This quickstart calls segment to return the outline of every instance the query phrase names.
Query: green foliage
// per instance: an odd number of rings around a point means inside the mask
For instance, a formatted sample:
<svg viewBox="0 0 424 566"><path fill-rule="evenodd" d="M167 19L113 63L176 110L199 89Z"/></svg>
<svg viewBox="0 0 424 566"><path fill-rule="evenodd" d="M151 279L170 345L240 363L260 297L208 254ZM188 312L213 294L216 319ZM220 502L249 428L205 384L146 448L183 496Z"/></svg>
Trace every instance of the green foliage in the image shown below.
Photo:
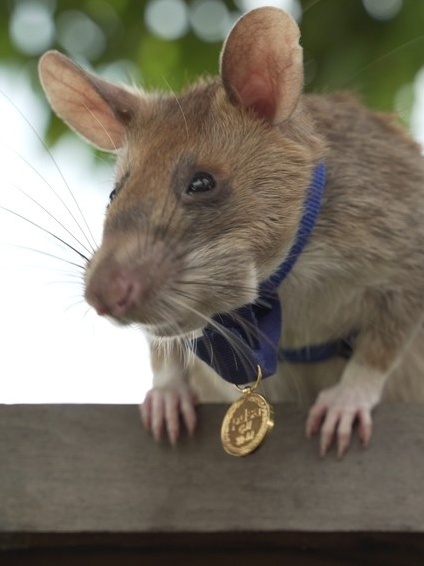
<svg viewBox="0 0 424 566"><path fill-rule="evenodd" d="M359 92L367 104L383 110L394 109L396 96L401 87L411 83L424 62L424 0L403 0L400 12L390 19L378 20L368 14L361 0L301 0L303 11L301 23L306 75L306 90L324 92L340 89L347 89ZM222 41L204 42L189 27L181 39L169 41L156 36L146 25L144 15L149 2L129 0L59 0L55 3L50 0L15 0L3 5L0 14L0 64L16 65L32 75L34 89L39 89L36 73L36 63L40 53L25 54L9 37L10 23L17 7L27 4L42 4L52 10L52 17L56 30L56 38L48 47L64 51L60 34L70 14L82 13L97 25L106 40L95 57L86 57L88 63L101 73L107 65L117 61L130 61L138 71L130 73L146 87L178 90L201 74L217 72L219 54ZM48 141L54 141L64 131L60 121L53 120ZM234 17L241 13L234 2L226 1L229 12ZM401 108L406 119L410 108ZM197 2L186 1L190 10Z"/></svg>

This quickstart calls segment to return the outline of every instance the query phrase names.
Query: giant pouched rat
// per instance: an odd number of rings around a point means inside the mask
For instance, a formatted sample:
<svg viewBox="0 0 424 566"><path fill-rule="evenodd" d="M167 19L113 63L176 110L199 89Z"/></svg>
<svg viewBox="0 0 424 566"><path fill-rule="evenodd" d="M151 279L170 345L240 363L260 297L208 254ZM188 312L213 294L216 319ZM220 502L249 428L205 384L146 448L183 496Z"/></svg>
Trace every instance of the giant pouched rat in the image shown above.
<svg viewBox="0 0 424 566"><path fill-rule="evenodd" d="M272 400L302 399L313 402L305 427L308 436L321 431L321 454L325 454L336 437L339 456L348 448L355 420L364 446L371 438L371 409L382 399L424 400L424 160L418 147L392 117L366 110L350 94L302 95L303 69L298 27L291 17L276 8L259 8L248 13L236 23L223 46L219 77L202 80L181 94L146 93L139 89L119 86L92 75L58 52L47 52L40 61L40 77L51 106L60 117L95 146L117 154L116 182L106 214L102 245L87 264L85 297L100 315L110 316L122 323L141 323L151 340L154 385L143 404L143 421L158 439L165 428L172 443L180 434L180 416L191 433L196 428L195 402L231 399L238 393L190 351L197 338L211 325L219 331L218 317L256 303L261 283L269 279L291 252L302 218L307 192L318 163L326 164L326 181L319 214L305 246L278 291L282 311L281 344L286 349L307 348L344 339L352 346L348 356L338 353L319 361L288 361L282 356L275 376L263 380L263 388Z"/></svg>

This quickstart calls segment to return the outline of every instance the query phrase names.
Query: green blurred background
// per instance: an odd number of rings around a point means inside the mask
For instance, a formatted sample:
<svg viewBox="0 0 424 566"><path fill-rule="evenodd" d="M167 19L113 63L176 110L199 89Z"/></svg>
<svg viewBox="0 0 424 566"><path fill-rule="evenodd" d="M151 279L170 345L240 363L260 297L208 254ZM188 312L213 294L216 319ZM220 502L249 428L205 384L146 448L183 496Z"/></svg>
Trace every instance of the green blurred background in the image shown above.
<svg viewBox="0 0 424 566"><path fill-rule="evenodd" d="M12 66L20 73L28 73L32 80L32 87L39 92L36 76L36 62L41 53L50 48L59 49L85 65L112 79L138 82L148 88L179 89L200 74L217 72L217 62L222 41L235 19L250 8L268 3L255 0L146 0L10 0L0 7L0 65ZM301 28L305 62L306 90L324 92L336 89L348 89L358 91L366 103L381 110L396 109L408 123L414 95L413 83L424 62L424 0L273 0L272 4L288 10L296 17ZM48 132L49 141L54 141L65 131L58 120L52 120Z"/></svg>

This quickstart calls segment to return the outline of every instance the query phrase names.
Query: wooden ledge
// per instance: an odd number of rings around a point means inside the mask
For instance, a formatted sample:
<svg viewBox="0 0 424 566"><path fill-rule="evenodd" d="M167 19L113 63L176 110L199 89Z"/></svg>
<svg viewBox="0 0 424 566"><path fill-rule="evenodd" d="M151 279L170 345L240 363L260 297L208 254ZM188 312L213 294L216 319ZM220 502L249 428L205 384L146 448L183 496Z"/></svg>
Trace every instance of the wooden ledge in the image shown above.
<svg viewBox="0 0 424 566"><path fill-rule="evenodd" d="M333 452L324 460L319 459L317 440L307 441L303 433L306 410L292 405L276 405L275 410L276 427L257 453L243 458L230 457L220 445L220 426L226 407L222 405L206 405L199 408L199 428L194 438L184 438L175 449L166 443L156 444L140 425L137 407L85 405L0 406L0 564L65 564L67 556L73 556L77 564L113 564L119 555L119 564L135 564L136 557L150 558L156 564L167 564L171 556L184 558L185 564L212 564L219 554L220 564L234 564L234 553L248 565L266 556L270 561L291 558L289 564L357 564L424 564L424 406L411 404L380 406L375 413L375 430L371 448L363 450L356 439L344 460L338 461Z"/></svg>

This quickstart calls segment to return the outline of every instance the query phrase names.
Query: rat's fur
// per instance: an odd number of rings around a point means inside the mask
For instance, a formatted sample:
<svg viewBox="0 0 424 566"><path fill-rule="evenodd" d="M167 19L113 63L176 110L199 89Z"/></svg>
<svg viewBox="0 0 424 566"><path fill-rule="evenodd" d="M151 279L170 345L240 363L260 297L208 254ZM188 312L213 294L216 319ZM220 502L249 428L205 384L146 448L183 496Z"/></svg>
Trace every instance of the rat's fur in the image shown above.
<svg viewBox="0 0 424 566"><path fill-rule="evenodd" d="M356 334L354 354L348 362L340 358L316 364L281 364L277 375L262 384L272 400L305 399L312 402L319 392L306 424L308 435L321 430L321 453L325 453L337 432L339 455L349 444L353 420L359 419L359 434L366 445L371 436L371 410L382 398L424 400L424 340L422 328L424 309L424 161L419 148L391 117L366 110L350 95L301 96L302 70L297 25L280 10L265 8L252 11L238 22L222 50L221 78L201 81L181 95L150 94L110 84L87 73L56 52L47 53L40 62L41 77L53 108L74 128L104 150L118 149L117 189L106 218L102 245L86 269L86 299L102 314L109 314L123 323L135 321L144 325L151 336L155 387L145 400L144 421L158 438L165 425L172 442L178 437L180 411L190 431L195 428L193 389L202 401L234 398L234 390L197 359L184 364L180 356L185 340L207 323L214 314L231 311L255 299L259 282L269 277L287 254L297 229L305 196L315 165L324 158L327 168L327 181L322 208L312 237L280 291L284 320L282 342L285 347L312 345ZM186 190L195 172L208 171L216 180L215 190L193 195Z"/></svg>

